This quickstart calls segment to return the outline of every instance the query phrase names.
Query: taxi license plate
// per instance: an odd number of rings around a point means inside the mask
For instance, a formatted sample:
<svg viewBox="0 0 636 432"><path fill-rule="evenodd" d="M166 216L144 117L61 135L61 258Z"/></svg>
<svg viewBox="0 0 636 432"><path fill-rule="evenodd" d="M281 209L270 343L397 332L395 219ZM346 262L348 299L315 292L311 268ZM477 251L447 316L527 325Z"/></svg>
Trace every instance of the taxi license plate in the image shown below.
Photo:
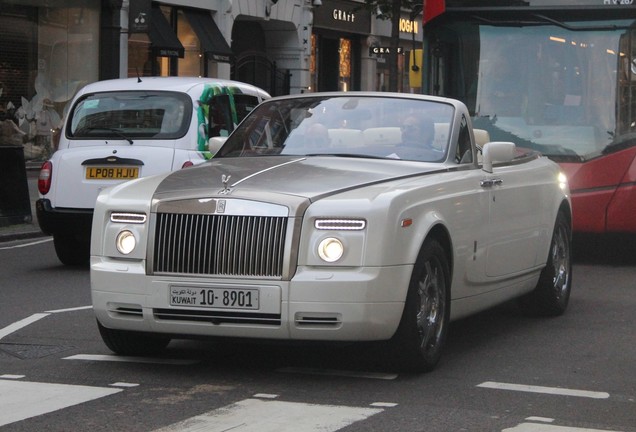
<svg viewBox="0 0 636 432"><path fill-rule="evenodd" d="M125 180L138 178L139 174L139 167L124 167L120 166L114 167L103 167L95 166L93 167L87 167L85 173L85 178L89 180L112 179L123 179Z"/></svg>
<svg viewBox="0 0 636 432"><path fill-rule="evenodd" d="M255 310L259 308L259 290L238 288L229 289L221 288L208 288L186 287L172 286L169 293L171 306L190 306L229 309L240 309Z"/></svg>

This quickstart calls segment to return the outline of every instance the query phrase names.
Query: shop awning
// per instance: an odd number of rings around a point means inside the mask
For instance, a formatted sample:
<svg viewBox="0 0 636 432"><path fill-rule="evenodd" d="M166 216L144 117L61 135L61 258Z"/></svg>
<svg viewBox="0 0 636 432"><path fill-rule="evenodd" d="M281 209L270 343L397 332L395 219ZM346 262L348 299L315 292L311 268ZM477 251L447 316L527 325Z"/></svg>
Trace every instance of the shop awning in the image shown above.
<svg viewBox="0 0 636 432"><path fill-rule="evenodd" d="M174 31L161 11L158 7L153 7L152 11L149 36L151 43L151 47L154 55L165 57L175 57L184 58L184 47L178 39Z"/></svg>
<svg viewBox="0 0 636 432"><path fill-rule="evenodd" d="M218 62L230 62L232 55L231 49L215 22L207 11L186 10L184 12L189 22L200 41L203 52Z"/></svg>

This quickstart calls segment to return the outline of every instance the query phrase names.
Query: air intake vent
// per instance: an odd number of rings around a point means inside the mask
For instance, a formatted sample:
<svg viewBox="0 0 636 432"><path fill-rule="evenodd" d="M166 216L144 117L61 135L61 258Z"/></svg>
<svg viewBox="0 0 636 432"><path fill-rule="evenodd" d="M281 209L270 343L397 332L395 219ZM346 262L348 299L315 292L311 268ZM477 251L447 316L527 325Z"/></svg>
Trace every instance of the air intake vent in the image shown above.
<svg viewBox="0 0 636 432"><path fill-rule="evenodd" d="M282 273L287 217L254 216L208 215L159 213L157 217L154 251L153 273L204 275L281 277Z"/></svg>
<svg viewBox="0 0 636 432"><path fill-rule="evenodd" d="M221 324L225 323L238 324L262 325L281 326L281 314L275 314L254 313L234 312L206 311L196 310L159 309L153 309L156 320L174 321L207 322L213 324Z"/></svg>
<svg viewBox="0 0 636 432"><path fill-rule="evenodd" d="M295 323L297 327L340 327L342 323L342 319L340 314L320 313L297 313L295 317Z"/></svg>
<svg viewBox="0 0 636 432"><path fill-rule="evenodd" d="M127 305L121 304L115 305L110 303L108 306L109 313L114 316L121 318L143 318L143 311L140 305Z"/></svg>

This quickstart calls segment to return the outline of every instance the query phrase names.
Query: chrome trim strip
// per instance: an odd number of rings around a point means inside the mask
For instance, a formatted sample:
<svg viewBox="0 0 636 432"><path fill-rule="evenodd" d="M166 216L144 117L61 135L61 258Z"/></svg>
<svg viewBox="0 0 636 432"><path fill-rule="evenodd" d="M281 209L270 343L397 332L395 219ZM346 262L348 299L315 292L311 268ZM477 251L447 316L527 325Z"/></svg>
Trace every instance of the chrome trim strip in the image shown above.
<svg viewBox="0 0 636 432"><path fill-rule="evenodd" d="M301 158L289 161L282 164L276 165L265 169L254 173L241 179L235 183L231 184L231 187L235 187L244 181L245 181L262 173L268 172L268 171L291 164L306 160L305 156L304 158Z"/></svg>
<svg viewBox="0 0 636 432"><path fill-rule="evenodd" d="M316 219L314 223L315 228L319 230L335 230L333 231L346 230L350 231L353 230L364 230L366 226L366 220L362 219L346 219Z"/></svg>

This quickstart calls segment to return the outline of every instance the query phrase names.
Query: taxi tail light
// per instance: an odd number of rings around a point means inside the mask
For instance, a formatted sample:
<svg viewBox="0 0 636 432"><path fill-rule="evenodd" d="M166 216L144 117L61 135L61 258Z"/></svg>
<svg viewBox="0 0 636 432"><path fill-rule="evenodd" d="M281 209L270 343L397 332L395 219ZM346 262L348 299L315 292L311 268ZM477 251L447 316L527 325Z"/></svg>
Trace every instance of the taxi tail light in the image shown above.
<svg viewBox="0 0 636 432"><path fill-rule="evenodd" d="M42 164L39 175L38 180L38 190L40 194L45 195L49 192L51 185L52 171L53 167L51 161L47 161Z"/></svg>
<svg viewBox="0 0 636 432"><path fill-rule="evenodd" d="M182 166L181 169L190 167L194 165L192 161L185 161Z"/></svg>

